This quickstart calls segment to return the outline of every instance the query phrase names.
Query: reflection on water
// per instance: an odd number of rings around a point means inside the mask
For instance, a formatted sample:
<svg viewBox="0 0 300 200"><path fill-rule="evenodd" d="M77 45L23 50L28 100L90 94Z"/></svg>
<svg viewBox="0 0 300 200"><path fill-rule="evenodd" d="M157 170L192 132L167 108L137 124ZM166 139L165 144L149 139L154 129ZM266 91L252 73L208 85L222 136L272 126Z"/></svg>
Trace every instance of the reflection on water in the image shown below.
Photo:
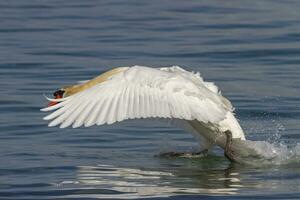
<svg viewBox="0 0 300 200"><path fill-rule="evenodd" d="M299 188L299 181L291 180L290 173L299 174L300 172L296 172L292 170L296 166L287 166L286 170L278 168L265 168L257 169L253 174L253 169L238 165L230 164L224 169L212 169L196 168L199 163L209 161L204 159L196 161L191 168L180 167L147 169L143 168L121 167L100 164L95 166L78 166L77 169L76 179L63 181L56 184L56 187L65 189L74 188L80 188L80 191L87 191L74 194L69 194L64 197L69 198L79 198L83 196L91 198L120 198L124 199L137 198L160 197L165 197L183 195L192 195L199 194L229 196L233 198L237 198L246 194L254 188L257 194L266 192L279 193L286 190L298 192ZM282 184L284 179L286 184ZM90 192L94 190L99 192Z"/></svg>
<svg viewBox="0 0 300 200"><path fill-rule="evenodd" d="M237 194L242 185L239 178L239 173L229 170L231 169L226 170L216 171L213 173L209 173L198 171L194 171L192 174L184 172L179 169L170 171L164 170L160 171L148 169L122 168L108 165L98 165L96 166L79 166L77 173L77 180L73 181L64 181L58 184L58 186L63 186L69 184L77 184L84 187L91 188L100 188L115 191L111 194L104 195L93 195L93 197L106 198L126 198L149 197L163 197L181 194L219 194L228 195Z"/></svg>

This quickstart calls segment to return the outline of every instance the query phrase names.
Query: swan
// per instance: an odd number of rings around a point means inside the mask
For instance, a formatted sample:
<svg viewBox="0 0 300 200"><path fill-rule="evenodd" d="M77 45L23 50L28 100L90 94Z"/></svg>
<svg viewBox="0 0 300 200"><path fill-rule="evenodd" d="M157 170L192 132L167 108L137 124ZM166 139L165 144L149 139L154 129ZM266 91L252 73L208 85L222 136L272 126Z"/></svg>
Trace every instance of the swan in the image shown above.
<svg viewBox="0 0 300 200"><path fill-rule="evenodd" d="M64 128L71 126L75 128L83 126L88 127L95 125L111 124L117 122L129 119L148 118L163 118L169 121L174 125L183 129L191 133L198 139L201 146L201 152L205 152L215 145L220 146L224 151L224 155L231 161L237 161L237 155L241 146L246 139L242 129L234 115L234 109L229 100L223 97L217 86L211 82L204 81L199 73L189 72L178 66L155 68L135 65L137 66L115 68L100 75L91 80L78 82L78 84L61 88L54 93L54 98L45 97L51 102L47 106L40 111L53 111L42 119L46 120L50 120L49 127L58 126ZM240 147L235 147L233 141L239 141Z"/></svg>

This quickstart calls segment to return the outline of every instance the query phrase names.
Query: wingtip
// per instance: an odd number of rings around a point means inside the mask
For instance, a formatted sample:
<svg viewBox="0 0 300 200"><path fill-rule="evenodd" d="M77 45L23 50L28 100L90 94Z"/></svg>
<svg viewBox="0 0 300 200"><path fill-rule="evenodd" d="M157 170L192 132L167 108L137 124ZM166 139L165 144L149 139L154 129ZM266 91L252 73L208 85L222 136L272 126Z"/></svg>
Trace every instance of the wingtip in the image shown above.
<svg viewBox="0 0 300 200"><path fill-rule="evenodd" d="M54 127L56 125L54 125L50 123L49 122L48 127Z"/></svg>
<svg viewBox="0 0 300 200"><path fill-rule="evenodd" d="M72 126L73 129L79 128L81 125L82 124L77 124L75 122Z"/></svg>
<svg viewBox="0 0 300 200"><path fill-rule="evenodd" d="M40 111L45 112L47 108L46 106L45 108L41 108Z"/></svg>
<svg viewBox="0 0 300 200"><path fill-rule="evenodd" d="M94 125L94 123L87 123L83 125L85 126L83 127L90 127Z"/></svg>
<svg viewBox="0 0 300 200"><path fill-rule="evenodd" d="M66 125L62 124L58 127L61 129L67 128L69 125Z"/></svg>
<svg viewBox="0 0 300 200"><path fill-rule="evenodd" d="M50 116L48 115L44 117L43 116L43 120L47 120L45 121L49 120L48 116Z"/></svg>

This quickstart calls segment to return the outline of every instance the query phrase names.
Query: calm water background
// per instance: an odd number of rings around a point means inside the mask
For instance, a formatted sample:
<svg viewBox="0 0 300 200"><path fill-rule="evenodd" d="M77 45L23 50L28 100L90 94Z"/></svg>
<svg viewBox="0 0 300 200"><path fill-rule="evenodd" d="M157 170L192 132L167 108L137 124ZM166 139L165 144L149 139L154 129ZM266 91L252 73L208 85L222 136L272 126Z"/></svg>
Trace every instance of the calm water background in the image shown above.
<svg viewBox="0 0 300 200"><path fill-rule="evenodd" d="M300 160L298 155L300 139L300 1L211 1L97 1L91 0L85 1L75 0L71 1L1 0L0 7L0 199L69 199L134 198L215 199L300 199ZM42 94L50 94L62 86L91 78L113 67L134 65L136 64L158 67L163 66L179 65L189 70L199 71L206 80L214 81L234 104L237 115L248 137L253 140L266 140L278 146L281 151L279 159L284 161L261 167L258 162L251 166L231 165L222 155L222 151L216 148L209 156L202 158L183 158L171 159L155 157L160 151L197 151L197 144L190 135L164 124L139 121L124 122L117 125L75 129L48 128L39 109L45 106L46 102Z"/></svg>

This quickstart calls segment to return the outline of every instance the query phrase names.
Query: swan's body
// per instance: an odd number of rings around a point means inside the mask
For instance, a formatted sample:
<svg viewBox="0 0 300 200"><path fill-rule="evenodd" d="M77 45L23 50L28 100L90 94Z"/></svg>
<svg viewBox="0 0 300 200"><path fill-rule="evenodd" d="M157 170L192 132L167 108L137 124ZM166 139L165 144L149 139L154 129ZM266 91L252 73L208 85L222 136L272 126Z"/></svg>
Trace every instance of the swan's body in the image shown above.
<svg viewBox="0 0 300 200"><path fill-rule="evenodd" d="M54 111L43 119L48 120L52 120L48 126L55 126L60 125L61 129L70 126L74 128L82 126L88 127L94 125L110 124L128 119L145 118L163 118L170 119L174 124L191 132L195 136L201 140L202 147L206 149L215 144L225 149L226 147L226 131L232 132L232 139L245 140L244 133L234 115L231 103L225 98L221 94L213 83L203 81L199 74L186 71L177 66L164 68L152 68L140 66L135 66L131 67L126 67L116 68L101 75L91 80L83 82L77 85L66 87L61 89L63 94L61 99L48 99L51 101L59 103L43 109L41 111Z"/></svg>

